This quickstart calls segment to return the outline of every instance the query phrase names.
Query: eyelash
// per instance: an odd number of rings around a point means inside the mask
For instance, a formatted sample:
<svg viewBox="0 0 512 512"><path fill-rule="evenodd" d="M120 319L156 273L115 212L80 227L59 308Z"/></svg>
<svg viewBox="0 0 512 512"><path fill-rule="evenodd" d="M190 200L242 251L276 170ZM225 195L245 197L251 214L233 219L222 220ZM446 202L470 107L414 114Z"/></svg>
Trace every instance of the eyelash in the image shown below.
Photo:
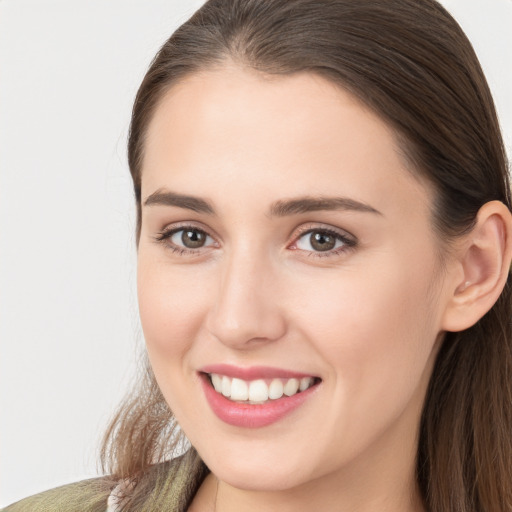
<svg viewBox="0 0 512 512"><path fill-rule="evenodd" d="M316 226L309 226L300 229L291 245L296 245L300 239L309 234L316 232L334 237L336 241L340 241L343 245L335 249L324 251L309 251L309 257L316 257L320 258L337 256L353 248L357 245L357 240L351 235L343 234L338 231L331 228ZM177 233L188 230L202 234L213 239L206 231L193 225L182 225L182 226L165 229L157 234L155 241L163 244L174 253L180 255L197 255L204 247L193 249L178 246L173 243L169 243L171 237ZM304 250L294 248L290 250L306 251Z"/></svg>
<svg viewBox="0 0 512 512"><path fill-rule="evenodd" d="M166 248L179 255L197 255L200 250L203 249L202 247L198 249L192 249L178 246L169 241L173 235L182 231L194 231L202 234L208 237L213 238L204 230L197 227L193 225L182 225L182 226L171 228L165 229L161 232L159 232L155 238L156 241L165 245Z"/></svg>
<svg viewBox="0 0 512 512"><path fill-rule="evenodd" d="M324 251L309 251L309 257L316 257L320 258L337 256L354 248L357 244L357 240L353 236L346 233L341 233L341 232L331 228L323 227L317 225L315 226L310 226L299 229L299 233L295 236L292 245L296 245L300 239L311 233L318 233L332 236L336 241L340 241L343 245L335 249ZM297 248L291 250L302 250Z"/></svg>

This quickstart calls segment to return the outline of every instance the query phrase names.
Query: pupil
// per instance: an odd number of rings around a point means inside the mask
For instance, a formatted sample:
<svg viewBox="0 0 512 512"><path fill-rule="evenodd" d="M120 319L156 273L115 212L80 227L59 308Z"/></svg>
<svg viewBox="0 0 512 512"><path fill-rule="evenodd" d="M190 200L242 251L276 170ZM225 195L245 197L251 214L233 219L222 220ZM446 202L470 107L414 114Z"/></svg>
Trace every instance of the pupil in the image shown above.
<svg viewBox="0 0 512 512"><path fill-rule="evenodd" d="M184 245L188 248L198 248L203 246L205 242L205 234L199 231L194 230L194 231L188 230L190 231L184 231L182 235L182 241Z"/></svg>
<svg viewBox="0 0 512 512"><path fill-rule="evenodd" d="M333 249L336 241L334 237L325 233L317 232L311 234L310 240L311 246L315 249L319 251L325 251Z"/></svg>

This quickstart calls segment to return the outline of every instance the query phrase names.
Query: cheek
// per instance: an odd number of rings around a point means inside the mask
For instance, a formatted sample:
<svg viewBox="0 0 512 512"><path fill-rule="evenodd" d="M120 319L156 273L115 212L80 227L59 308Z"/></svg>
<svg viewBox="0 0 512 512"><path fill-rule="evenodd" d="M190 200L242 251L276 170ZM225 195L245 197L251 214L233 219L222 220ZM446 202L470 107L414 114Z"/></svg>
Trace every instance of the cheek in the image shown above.
<svg viewBox="0 0 512 512"><path fill-rule="evenodd" d="M168 363L179 362L179 355L186 353L192 344L196 333L201 327L207 307L209 293L207 283L200 279L196 270L189 266L170 269L166 262L158 259L151 259L140 253L138 264L138 296L140 316L144 335L150 356L164 357Z"/></svg>
<svg viewBox="0 0 512 512"><path fill-rule="evenodd" d="M204 320L209 294L204 281L199 279L197 271L188 267L170 268L165 259L149 258L139 252L138 269L138 296L140 317L150 363L158 385L167 403L180 423L184 418L188 418L187 424L193 424L201 425L201 417L195 417L197 407L190 411L191 382L198 384L196 376L191 369L190 358Z"/></svg>
<svg viewBox="0 0 512 512"><path fill-rule="evenodd" d="M301 312L298 316L303 337L312 341L322 360L328 361L332 369L330 373L333 386L339 389L343 402L350 395L360 397L361 403L383 397L382 390L389 390L389 395L397 398L411 392L418 384L428 363L438 331L436 304L428 299L430 292L429 264L417 269L410 261L401 262L395 258L379 266L375 265L364 272L345 272L337 279L330 279L315 287L316 293L310 290L307 302L295 303ZM299 291L297 295L306 296Z"/></svg>
<svg viewBox="0 0 512 512"><path fill-rule="evenodd" d="M329 442L325 444L325 457L338 449L350 459L389 429L390 425L407 424L411 428L401 433L413 432L419 417L430 375L437 329L427 295L429 291L428 271L418 272L413 268L407 269L396 263L386 265L386 273L369 269L365 272L346 273L339 279L322 283L323 293L310 293L308 302L301 304L301 337L310 341L320 359L329 365L324 384L329 398L329 414L325 415L321 428Z"/></svg>

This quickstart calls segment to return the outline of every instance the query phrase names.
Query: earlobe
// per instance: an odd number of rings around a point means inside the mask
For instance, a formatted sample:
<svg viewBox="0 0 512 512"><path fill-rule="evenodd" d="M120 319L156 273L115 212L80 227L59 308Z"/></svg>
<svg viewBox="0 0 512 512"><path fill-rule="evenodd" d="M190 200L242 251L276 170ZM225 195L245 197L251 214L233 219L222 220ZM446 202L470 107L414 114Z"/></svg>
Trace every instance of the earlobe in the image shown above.
<svg viewBox="0 0 512 512"><path fill-rule="evenodd" d="M512 256L512 216L508 208L501 201L491 201L482 206L478 213L475 226L470 233L464 236L457 255L458 264L462 272L458 272L443 319L443 330L455 332L464 330L472 326L490 310L497 300L505 285L509 273Z"/></svg>

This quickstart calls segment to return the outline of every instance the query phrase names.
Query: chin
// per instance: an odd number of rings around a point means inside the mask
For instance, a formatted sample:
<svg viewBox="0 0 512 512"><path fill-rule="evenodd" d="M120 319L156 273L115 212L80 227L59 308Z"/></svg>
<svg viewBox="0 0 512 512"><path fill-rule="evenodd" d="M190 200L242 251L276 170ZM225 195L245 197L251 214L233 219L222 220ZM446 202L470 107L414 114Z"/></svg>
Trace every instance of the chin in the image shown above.
<svg viewBox="0 0 512 512"><path fill-rule="evenodd" d="M236 467L228 467L225 463L218 467L214 465L210 468L215 475L222 481L238 489L248 491L270 492L285 491L298 486L305 482L300 474L299 476L297 469L289 470L285 468L274 468L272 469L268 466L260 464L251 465L247 464L241 464Z"/></svg>
<svg viewBox="0 0 512 512"><path fill-rule="evenodd" d="M250 491L284 491L298 486L312 479L311 466L290 456L285 457L275 454L267 454L262 450L257 449L251 453L242 454L238 451L228 452L225 449L213 454L203 454L199 453L208 467L217 478L235 488Z"/></svg>

